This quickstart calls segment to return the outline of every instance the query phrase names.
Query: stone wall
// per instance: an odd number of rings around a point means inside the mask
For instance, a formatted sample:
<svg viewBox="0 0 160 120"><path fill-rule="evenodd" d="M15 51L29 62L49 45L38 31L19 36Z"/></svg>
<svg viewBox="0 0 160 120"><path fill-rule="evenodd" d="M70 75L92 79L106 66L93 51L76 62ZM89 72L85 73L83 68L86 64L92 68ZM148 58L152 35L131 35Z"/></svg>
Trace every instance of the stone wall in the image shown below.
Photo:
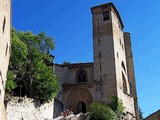
<svg viewBox="0 0 160 120"><path fill-rule="evenodd" d="M97 98L98 94L95 94L95 97L94 94L95 93L96 93L95 89L92 87L94 86L93 83L93 63L75 63L77 64L59 65L55 65L55 74L57 77L60 84L60 89L58 97L57 95L57 100L62 102L61 103L64 105L63 108L64 110L68 109L74 111L72 112L77 113L77 105L82 101L87 105L91 103L93 99L93 97ZM76 80L77 76L77 71L82 69L85 70L87 74L86 77L87 81L85 82L79 82ZM55 115L53 116L58 117L56 116L60 114L59 108L60 109L62 108L58 104L55 103L55 107L57 109L54 111ZM88 109L88 106L86 106L86 109ZM59 106L60 107L56 107L57 106Z"/></svg>
<svg viewBox="0 0 160 120"><path fill-rule="evenodd" d="M75 84L77 83L76 76L76 72L80 69L82 68L86 70L87 76L87 82L89 82L93 81L93 63L78 63L76 64L69 64L68 66L62 65L55 65L55 75L56 75L58 79L58 83L59 82L63 84Z"/></svg>
<svg viewBox="0 0 160 120"><path fill-rule="evenodd" d="M86 66L88 65L84 66L86 65L82 66L83 65L76 67L69 67L68 70L69 74L68 72L69 76L69 84L75 84L79 82L76 80L76 72L80 69L82 68L86 70L87 76L86 80L87 78L87 82L91 82L93 79L93 65L90 65Z"/></svg>
<svg viewBox="0 0 160 120"><path fill-rule="evenodd" d="M6 110L7 116L7 120L42 120L47 119L45 118L52 119L53 117L53 107L54 102L47 103L42 105L38 100L34 100L29 98L21 99L23 100L19 102L19 98L17 97L15 98L14 98L10 101L7 103L7 112Z"/></svg>
<svg viewBox="0 0 160 120"><path fill-rule="evenodd" d="M5 87L6 79L6 75L8 68L9 59L10 55L10 49L11 51L10 44L10 32L11 28L10 26L11 22L10 18L11 20L11 0L0 0L0 120L5 120L5 114L4 101Z"/></svg>
<svg viewBox="0 0 160 120"><path fill-rule="evenodd" d="M143 120L160 120L160 110L159 110L155 112L150 115Z"/></svg>
<svg viewBox="0 0 160 120"><path fill-rule="evenodd" d="M136 116L137 120L139 120L139 116L138 105L138 101L136 89L136 83L134 69L134 64L133 60L132 49L131 40L130 33L126 32L124 34L125 47L126 51L126 58L127 62L128 76L129 82L130 84L131 94L134 98L134 104Z"/></svg>
<svg viewBox="0 0 160 120"><path fill-rule="evenodd" d="M128 114L127 117L131 116L130 115L135 117L135 113L134 102L133 95L132 97L130 90L133 88L130 88L128 76L128 71L130 71L130 68L127 67L128 63L127 65L126 57L129 57L126 54L125 49L127 52L130 48L126 46L123 35L123 28L122 28L117 15L114 11L111 11L112 17L113 34L114 42L114 51L115 59L116 73L116 77L118 98L122 99L123 105L124 105L126 114Z"/></svg>

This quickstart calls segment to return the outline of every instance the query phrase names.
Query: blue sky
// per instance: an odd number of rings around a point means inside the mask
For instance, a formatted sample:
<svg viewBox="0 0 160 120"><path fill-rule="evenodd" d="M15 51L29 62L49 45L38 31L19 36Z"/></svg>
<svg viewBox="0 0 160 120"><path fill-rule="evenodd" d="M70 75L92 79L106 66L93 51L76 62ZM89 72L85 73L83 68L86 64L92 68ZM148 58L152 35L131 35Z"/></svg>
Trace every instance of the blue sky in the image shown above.
<svg viewBox="0 0 160 120"><path fill-rule="evenodd" d="M132 45L136 78L138 98L140 107L142 110L144 118L145 117L159 109L160 109L160 53L159 55L160 49L160 0L109 0L111 1L105 0L13 0L12 10L12 25L18 30L24 30L22 31L30 30L36 33L43 31L48 35L53 37L56 45L56 48L54 52L52 52L55 57L55 63L62 63L65 61L74 62L86 62L93 61L92 28L91 12L90 9L93 6L108 2L113 2L117 8L120 14L124 24L124 31L127 31L131 33Z"/></svg>

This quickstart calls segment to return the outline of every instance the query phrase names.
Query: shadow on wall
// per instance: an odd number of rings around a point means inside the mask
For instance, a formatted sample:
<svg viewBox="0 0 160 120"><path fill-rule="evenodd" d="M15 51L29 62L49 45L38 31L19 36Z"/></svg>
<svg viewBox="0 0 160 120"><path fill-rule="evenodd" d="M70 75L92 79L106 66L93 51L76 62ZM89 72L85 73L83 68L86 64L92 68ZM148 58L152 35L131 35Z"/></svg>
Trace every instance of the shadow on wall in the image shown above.
<svg viewBox="0 0 160 120"><path fill-rule="evenodd" d="M53 118L55 118L59 116L64 110L64 106L62 102L56 99L54 99L54 105L53 112L54 110Z"/></svg>

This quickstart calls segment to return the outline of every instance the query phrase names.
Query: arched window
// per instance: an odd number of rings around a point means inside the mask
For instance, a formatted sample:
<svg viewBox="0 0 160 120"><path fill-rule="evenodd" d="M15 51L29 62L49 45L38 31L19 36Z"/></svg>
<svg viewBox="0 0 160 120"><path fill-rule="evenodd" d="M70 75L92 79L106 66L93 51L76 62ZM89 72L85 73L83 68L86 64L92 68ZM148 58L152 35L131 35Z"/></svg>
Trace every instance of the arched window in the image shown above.
<svg viewBox="0 0 160 120"><path fill-rule="evenodd" d="M87 74L86 70L81 68L82 69L78 69L76 74L76 78L77 82L87 82Z"/></svg>
<svg viewBox="0 0 160 120"><path fill-rule="evenodd" d="M122 60L121 65L125 72L126 72L126 69L123 61Z"/></svg>
<svg viewBox="0 0 160 120"><path fill-rule="evenodd" d="M127 84L126 79L122 71L122 75L123 85L123 92L126 93L127 93Z"/></svg>

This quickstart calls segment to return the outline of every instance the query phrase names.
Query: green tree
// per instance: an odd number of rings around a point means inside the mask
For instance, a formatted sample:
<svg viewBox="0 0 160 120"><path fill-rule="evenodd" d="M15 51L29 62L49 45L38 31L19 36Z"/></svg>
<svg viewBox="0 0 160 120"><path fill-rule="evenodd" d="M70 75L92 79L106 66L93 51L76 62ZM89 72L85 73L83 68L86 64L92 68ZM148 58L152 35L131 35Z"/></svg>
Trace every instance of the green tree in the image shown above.
<svg viewBox="0 0 160 120"><path fill-rule="evenodd" d="M122 102L118 97L114 96L112 96L111 99L111 103L108 104L108 105L116 114L118 119L120 120L122 117L124 111L124 107Z"/></svg>
<svg viewBox="0 0 160 120"><path fill-rule="evenodd" d="M71 63L66 61L65 62L64 61L62 65L69 65Z"/></svg>
<svg viewBox="0 0 160 120"><path fill-rule="evenodd" d="M106 105L106 104L99 102L93 102L90 106L89 110L90 114L90 120L118 120L116 115L113 110Z"/></svg>
<svg viewBox="0 0 160 120"><path fill-rule="evenodd" d="M52 63L53 59L54 58L50 56L49 51L54 50L54 43L52 38L47 36L44 32L43 32L36 34L36 35L29 31L25 32L19 31L14 30L16 29L12 29L12 51L9 68L9 72L12 71L14 77L7 82L7 92L11 92L12 88L15 96L20 94L19 92L21 88L22 90L23 95L27 95L29 97L33 98L37 98L44 102L48 102L48 101L53 99L53 98L56 94L58 90L58 84L56 78L53 74L53 66L49 66L48 63ZM18 87L11 87L10 83L8 83L11 82Z"/></svg>
<svg viewBox="0 0 160 120"><path fill-rule="evenodd" d="M13 77L14 75L12 71L8 71L7 76L8 80L7 78L6 88L8 92L10 92L16 88L17 86L15 82L13 82Z"/></svg>

